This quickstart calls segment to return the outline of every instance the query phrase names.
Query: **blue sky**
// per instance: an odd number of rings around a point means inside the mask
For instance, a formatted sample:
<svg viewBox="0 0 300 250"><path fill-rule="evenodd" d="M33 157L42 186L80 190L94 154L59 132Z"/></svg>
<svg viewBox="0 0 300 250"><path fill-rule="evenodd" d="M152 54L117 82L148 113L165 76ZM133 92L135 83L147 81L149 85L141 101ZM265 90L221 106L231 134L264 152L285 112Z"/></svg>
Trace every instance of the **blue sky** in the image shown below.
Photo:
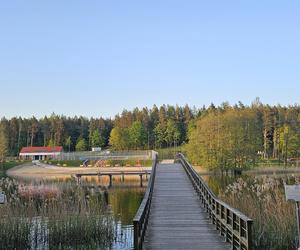
<svg viewBox="0 0 300 250"><path fill-rule="evenodd" d="M1 1L0 9L0 116L39 116L48 115L52 113L71 115L100 116L110 117L123 110L138 107L166 104L193 105L198 107L212 103L219 104L225 100L233 104L239 101L249 105L258 95L264 103L285 105L299 103L300 81L300 1L213 1L178 1L174 0L130 1L77 1L73 0L29 1Z"/></svg>

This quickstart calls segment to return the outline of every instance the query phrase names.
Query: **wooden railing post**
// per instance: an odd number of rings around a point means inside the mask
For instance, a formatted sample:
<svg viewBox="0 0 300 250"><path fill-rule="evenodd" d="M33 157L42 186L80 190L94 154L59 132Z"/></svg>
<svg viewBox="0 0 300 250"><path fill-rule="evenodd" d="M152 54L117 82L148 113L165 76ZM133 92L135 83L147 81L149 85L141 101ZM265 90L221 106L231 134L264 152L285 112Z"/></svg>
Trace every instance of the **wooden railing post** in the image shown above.
<svg viewBox="0 0 300 250"><path fill-rule="evenodd" d="M134 250L139 250L139 236L140 230L139 223L136 221L133 222L134 226Z"/></svg>
<svg viewBox="0 0 300 250"><path fill-rule="evenodd" d="M248 250L253 250L253 246L252 231L253 221L251 220L252 221L247 221L247 236Z"/></svg>
<svg viewBox="0 0 300 250"><path fill-rule="evenodd" d="M153 160L153 162L152 169L150 179L149 178L147 189L144 196L143 200L133 220L134 230L134 250L142 250L143 246L144 237L146 232L148 222L149 214L150 216L151 202L152 196L154 183L155 179L157 162L157 152L156 154ZM140 185L144 184L142 183L142 174L140 174Z"/></svg>

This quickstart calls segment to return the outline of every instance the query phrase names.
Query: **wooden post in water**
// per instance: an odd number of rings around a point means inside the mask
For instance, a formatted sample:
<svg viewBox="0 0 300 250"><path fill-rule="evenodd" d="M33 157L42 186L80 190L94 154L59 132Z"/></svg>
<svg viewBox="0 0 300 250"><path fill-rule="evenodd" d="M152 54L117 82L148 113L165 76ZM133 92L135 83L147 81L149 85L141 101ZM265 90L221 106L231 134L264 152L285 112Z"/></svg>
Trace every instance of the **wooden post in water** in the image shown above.
<svg viewBox="0 0 300 250"><path fill-rule="evenodd" d="M124 172L122 172L122 182L124 182L125 181Z"/></svg>
<svg viewBox="0 0 300 250"><path fill-rule="evenodd" d="M108 205L109 203L109 201L108 192L106 188L104 188L104 195L105 205Z"/></svg>
<svg viewBox="0 0 300 250"><path fill-rule="evenodd" d="M143 187L143 177L142 179L143 175L141 173L140 176L140 187Z"/></svg>
<svg viewBox="0 0 300 250"><path fill-rule="evenodd" d="M109 174L109 187L113 186L112 185L112 174Z"/></svg>
<svg viewBox="0 0 300 250"><path fill-rule="evenodd" d="M101 174L99 172L98 179L100 185L101 182Z"/></svg>

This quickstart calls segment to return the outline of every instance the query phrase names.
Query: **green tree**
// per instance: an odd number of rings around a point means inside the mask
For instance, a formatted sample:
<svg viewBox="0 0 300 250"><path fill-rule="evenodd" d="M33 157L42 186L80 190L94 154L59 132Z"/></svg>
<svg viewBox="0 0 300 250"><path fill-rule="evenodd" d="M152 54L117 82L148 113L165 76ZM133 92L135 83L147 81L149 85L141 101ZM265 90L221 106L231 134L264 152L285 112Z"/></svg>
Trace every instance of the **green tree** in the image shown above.
<svg viewBox="0 0 300 250"><path fill-rule="evenodd" d="M49 147L53 147L56 146L55 141L51 138L49 141L48 145Z"/></svg>
<svg viewBox="0 0 300 250"><path fill-rule="evenodd" d="M98 129L96 129L92 134L91 142L91 146L94 147L103 147L104 145L104 140L101 135Z"/></svg>
<svg viewBox="0 0 300 250"><path fill-rule="evenodd" d="M68 136L65 142L66 147L67 145L68 151L69 153L70 151L72 142L71 137L72 136Z"/></svg>
<svg viewBox="0 0 300 250"><path fill-rule="evenodd" d="M121 147L121 139L122 135L121 134L121 130L118 128L116 127L112 129L110 135L109 141L109 145L113 147L112 148L116 149L120 149Z"/></svg>
<svg viewBox="0 0 300 250"><path fill-rule="evenodd" d="M75 146L76 151L85 151L87 148L86 140L84 138L80 137L77 142L76 147Z"/></svg>
<svg viewBox="0 0 300 250"><path fill-rule="evenodd" d="M113 149L117 150L121 150L130 149L131 145L130 138L129 134L128 129L124 128L122 129L118 127L116 127L112 129L110 136L109 143L112 147Z"/></svg>
<svg viewBox="0 0 300 250"><path fill-rule="evenodd" d="M155 138L155 145L156 147L160 147L164 146L165 140L166 129L165 126L160 123L159 123L155 126L154 130Z"/></svg>
<svg viewBox="0 0 300 250"><path fill-rule="evenodd" d="M5 158L8 152L8 143L6 133L4 128L2 127L4 126L0 126L0 161L2 165L2 169L4 166L4 164Z"/></svg>
<svg viewBox="0 0 300 250"><path fill-rule="evenodd" d="M290 146L292 139L295 141L297 140L294 134L294 138L293 138L292 133L291 127L289 125L285 124L285 125L281 127L280 132L280 143L281 153L284 160L285 165L287 165L288 156L290 155L289 153L292 147Z"/></svg>
<svg viewBox="0 0 300 250"><path fill-rule="evenodd" d="M167 121L167 124L165 134L165 139L168 144L171 145L174 143L174 147L176 142L177 143L180 138L180 131L177 125L174 120L173 122L171 119Z"/></svg>
<svg viewBox="0 0 300 250"><path fill-rule="evenodd" d="M192 126L189 135L189 143L187 147L189 157L194 161L210 169L214 169L217 168L223 170L236 167L242 168L254 165L257 159L257 153L262 147L262 135L260 127L258 125L258 119L255 111L248 108L244 108L229 109L221 112L218 110L212 109L205 115L199 118L195 126Z"/></svg>
<svg viewBox="0 0 300 250"><path fill-rule="evenodd" d="M136 149L141 148L146 144L146 132L144 128L142 123L139 121L135 121L131 126L129 129L129 134L130 138L131 146Z"/></svg>

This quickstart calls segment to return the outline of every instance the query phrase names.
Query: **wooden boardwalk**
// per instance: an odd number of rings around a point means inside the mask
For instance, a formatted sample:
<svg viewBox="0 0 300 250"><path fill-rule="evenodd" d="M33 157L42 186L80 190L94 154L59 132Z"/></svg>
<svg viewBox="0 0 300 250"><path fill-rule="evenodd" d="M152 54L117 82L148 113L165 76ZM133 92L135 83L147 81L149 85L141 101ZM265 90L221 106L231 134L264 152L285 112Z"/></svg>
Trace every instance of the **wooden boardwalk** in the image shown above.
<svg viewBox="0 0 300 250"><path fill-rule="evenodd" d="M202 250L223 250L230 249L230 244L224 242L224 239L216 229L216 226L211 224L208 218L208 215L201 206L199 197L194 189L190 180L181 164L159 164L157 167L150 214L144 242L143 249L166 249L178 250L181 249L188 250L193 249Z"/></svg>

